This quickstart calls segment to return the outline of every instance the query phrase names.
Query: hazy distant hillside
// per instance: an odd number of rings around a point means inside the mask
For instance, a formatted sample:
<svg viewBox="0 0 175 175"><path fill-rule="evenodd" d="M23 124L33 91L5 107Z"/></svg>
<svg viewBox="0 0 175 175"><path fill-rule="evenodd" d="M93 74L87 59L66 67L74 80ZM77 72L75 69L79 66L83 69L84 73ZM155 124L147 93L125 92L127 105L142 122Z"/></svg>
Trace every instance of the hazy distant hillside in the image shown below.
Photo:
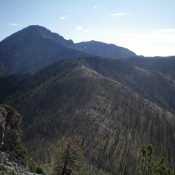
<svg viewBox="0 0 175 175"><path fill-rule="evenodd" d="M52 63L61 59L67 59L87 56L91 54L99 56L107 57L112 58L127 58L136 55L127 49L113 45L93 41L91 42L87 42L76 44L71 40L67 40L58 34L54 33L43 27L34 25L23 29L23 30L17 32L0 42L0 76L7 75L13 73L27 73L34 72Z"/></svg>
<svg viewBox="0 0 175 175"><path fill-rule="evenodd" d="M76 44L79 48L88 53L94 55L104 57L116 59L123 58L128 58L136 55L136 54L128 49L114 45L115 44L108 44L96 41L90 41L88 42L81 42Z"/></svg>
<svg viewBox="0 0 175 175"><path fill-rule="evenodd" d="M76 59L61 61L46 68L31 76L25 77L22 81L19 77L18 82L9 92L16 88L17 92L10 97L8 102L18 109L24 117L23 120L23 138L33 158L43 165L47 165L51 159L52 155L52 145L64 136L73 138L76 143L79 144L85 153L87 161L98 168L111 173L121 172L126 165L130 170L134 169L137 159L137 155L140 146L144 143L152 143L156 149L156 154L164 155L170 162L174 162L175 126L175 116L171 113L160 107L139 96L139 92L133 92L126 88L127 82L130 89L130 78L136 76L135 74L143 71L118 61L102 59L93 57L88 59ZM149 74L153 80L156 75L146 72L139 75L142 82L146 81ZM123 78L123 82L116 76ZM16 83L11 78L10 82ZM113 72L114 78L110 72Z"/></svg>
<svg viewBox="0 0 175 175"><path fill-rule="evenodd" d="M0 42L0 74L5 75L9 73L23 73L36 71L43 67L48 65L58 60L63 59L78 57L88 55L76 49L75 48L75 44L70 40L66 40L61 36L57 34L51 32L45 28L40 26L30 26L26 28L16 33L15 33L4 40Z"/></svg>
<svg viewBox="0 0 175 175"><path fill-rule="evenodd" d="M140 67L150 70L154 71L158 71L162 73L162 74L167 76L173 79L175 79L175 58L174 56L168 57L140 57L136 56L138 57L132 57L134 58L123 60L130 64Z"/></svg>

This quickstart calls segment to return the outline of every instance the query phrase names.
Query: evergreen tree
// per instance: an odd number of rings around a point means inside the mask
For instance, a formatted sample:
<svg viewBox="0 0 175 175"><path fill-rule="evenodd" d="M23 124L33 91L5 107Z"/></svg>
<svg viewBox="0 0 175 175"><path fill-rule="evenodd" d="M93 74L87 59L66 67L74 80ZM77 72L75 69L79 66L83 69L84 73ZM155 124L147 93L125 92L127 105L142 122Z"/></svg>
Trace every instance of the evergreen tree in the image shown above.
<svg viewBox="0 0 175 175"><path fill-rule="evenodd" d="M141 164L139 168L139 175L175 175L175 169L168 165L168 164L164 158L156 159L155 158L153 155L153 149L152 145L143 145L141 148Z"/></svg>

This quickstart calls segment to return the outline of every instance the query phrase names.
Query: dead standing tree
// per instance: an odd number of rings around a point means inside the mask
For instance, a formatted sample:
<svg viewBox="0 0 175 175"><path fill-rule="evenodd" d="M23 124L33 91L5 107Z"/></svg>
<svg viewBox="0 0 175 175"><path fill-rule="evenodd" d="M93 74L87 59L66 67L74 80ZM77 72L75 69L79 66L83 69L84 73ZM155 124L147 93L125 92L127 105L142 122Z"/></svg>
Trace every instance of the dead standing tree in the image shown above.
<svg viewBox="0 0 175 175"><path fill-rule="evenodd" d="M83 163L84 157L84 155L82 149L70 139L68 139L61 141L61 142L56 149L56 154L55 158L56 162L55 167L56 172L60 175L70 175L75 171L79 171Z"/></svg>

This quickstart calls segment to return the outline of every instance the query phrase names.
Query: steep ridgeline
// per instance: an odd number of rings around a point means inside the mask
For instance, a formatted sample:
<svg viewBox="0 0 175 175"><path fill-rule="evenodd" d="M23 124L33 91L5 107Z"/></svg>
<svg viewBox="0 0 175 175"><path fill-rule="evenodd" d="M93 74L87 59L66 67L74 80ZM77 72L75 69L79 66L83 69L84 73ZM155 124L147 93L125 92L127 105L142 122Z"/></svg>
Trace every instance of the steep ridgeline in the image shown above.
<svg viewBox="0 0 175 175"><path fill-rule="evenodd" d="M94 41L90 41L88 42L81 42L76 44L77 46L85 52L89 53L90 54L102 57L113 58L111 59L128 58L134 56L136 56L136 54L128 49L121 47L118 46L113 44L107 44L102 42Z"/></svg>
<svg viewBox="0 0 175 175"><path fill-rule="evenodd" d="M36 25L32 25L21 30L13 34L0 42L0 77L14 73L22 74L25 73L29 73L34 72L52 63L61 59L65 59L83 57L90 55L94 55L99 56L111 58L126 58L137 55L130 50L112 44L108 44L95 41L83 42L76 44L71 40L67 40L58 34L52 32L45 28L41 26Z"/></svg>
<svg viewBox="0 0 175 175"><path fill-rule="evenodd" d="M121 60L138 67L139 67L153 71L157 71L170 78L175 80L175 56L167 57L144 57L137 56L135 57L130 58L132 59Z"/></svg>
<svg viewBox="0 0 175 175"><path fill-rule="evenodd" d="M70 137L81 147L85 154L86 158L85 164L88 165L85 171L93 171L95 169L102 171L106 174L117 174L123 172L125 168L133 175L138 161L138 157L139 149L142 144L150 143L154 145L156 155L165 156L171 164L175 161L175 115L148 100L145 100L139 91L133 91L134 86L129 84L133 80L137 81L148 82L148 75L154 78L150 80L154 83L154 79L157 75L128 65L116 60L110 60L97 58L64 60L56 63L38 72L31 76L25 77L24 80L18 79L21 85L17 85L11 80L8 82L13 82L14 88L18 86L17 90L13 94L13 89L8 89L12 97L5 100L9 103L16 107L23 116L22 129L23 127L23 138L26 145L34 160L41 164L47 170L52 168L47 168L51 163L53 155L53 147L58 141L64 137ZM173 86L162 78L166 85ZM134 77L139 73L141 77ZM153 87L158 88L153 83Z"/></svg>
<svg viewBox="0 0 175 175"><path fill-rule="evenodd" d="M89 68L106 77L119 82L124 86L146 99L174 113L175 113L175 85L174 81L161 74L157 72L153 72L124 63L120 60L103 59L98 57L87 57L80 59L75 59L68 61L61 61L52 65L54 67L59 65L59 69L64 70L66 65L67 70L72 68L73 62L77 64L81 64ZM14 98L14 97L24 93L25 94L28 89L37 86L44 77L38 77L41 76L37 74L37 78L33 78L32 80L30 76L15 75L11 75L0 79L1 82L0 87L1 96L0 97L0 102L7 102ZM58 70L55 68L47 74L44 74L46 78L51 75L49 74ZM46 70L44 68L41 72ZM38 84L38 80L40 80Z"/></svg>
<svg viewBox="0 0 175 175"><path fill-rule="evenodd" d="M119 82L131 90L135 92L144 98L149 100L158 105L175 113L175 82L169 78L158 72L153 72L148 70L133 66L129 64L122 60L115 60L95 58L88 58L90 59L86 59L88 66L92 69L96 71L104 76L117 81Z"/></svg>
<svg viewBox="0 0 175 175"><path fill-rule="evenodd" d="M0 174L3 175L10 175L14 174L23 175L32 175L37 174L29 172L32 171L37 170L36 166L28 155L28 154L21 141L20 136L21 130L20 132L21 117L18 112L14 109L8 106L4 105L0 105Z"/></svg>
<svg viewBox="0 0 175 175"><path fill-rule="evenodd" d="M61 36L57 34L52 32L45 28L40 26L30 26L12 35L0 42L0 76L6 75L12 73L25 73L37 71L41 68L61 59L73 58L88 55L76 49L74 42L70 40L66 40Z"/></svg>

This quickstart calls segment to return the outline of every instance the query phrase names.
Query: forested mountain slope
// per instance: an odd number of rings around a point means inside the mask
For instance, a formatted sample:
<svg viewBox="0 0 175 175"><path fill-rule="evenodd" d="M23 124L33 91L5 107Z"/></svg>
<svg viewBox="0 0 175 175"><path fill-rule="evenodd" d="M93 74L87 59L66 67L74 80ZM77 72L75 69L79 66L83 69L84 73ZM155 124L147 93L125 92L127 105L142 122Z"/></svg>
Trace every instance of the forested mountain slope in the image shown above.
<svg viewBox="0 0 175 175"><path fill-rule="evenodd" d="M24 86L20 86L14 95L12 92L12 98L6 99L8 103L17 108L24 117L22 122L23 130L23 139L29 150L33 158L44 167L47 167L53 155L52 146L63 137L70 137L79 145L80 145L86 156L86 160L90 165L109 173L115 174L123 171L125 166L133 175L138 159L139 148L142 144L149 143L153 144L156 150L156 155L164 155L172 164L175 157L175 150L174 146L175 142L175 118L174 114L143 98L138 92L131 90L130 86L126 86L130 79L129 76L140 70L131 66L127 66L119 61L113 62L93 57L95 58L83 59L63 60L52 65L38 72L31 76L26 77L20 81ZM115 62L118 78L116 78L116 71L112 79L111 72L115 69L109 69ZM125 78L125 83L120 80ZM144 74L139 75L145 78ZM103 69L104 65L106 65L106 69ZM97 62L93 62L96 58ZM153 73L151 76L155 76Z"/></svg>
<svg viewBox="0 0 175 175"><path fill-rule="evenodd" d="M174 56L166 57L143 57L135 56L137 57L133 57L130 59L122 60L130 64L146 69L154 71L157 71L175 80L175 58Z"/></svg>

